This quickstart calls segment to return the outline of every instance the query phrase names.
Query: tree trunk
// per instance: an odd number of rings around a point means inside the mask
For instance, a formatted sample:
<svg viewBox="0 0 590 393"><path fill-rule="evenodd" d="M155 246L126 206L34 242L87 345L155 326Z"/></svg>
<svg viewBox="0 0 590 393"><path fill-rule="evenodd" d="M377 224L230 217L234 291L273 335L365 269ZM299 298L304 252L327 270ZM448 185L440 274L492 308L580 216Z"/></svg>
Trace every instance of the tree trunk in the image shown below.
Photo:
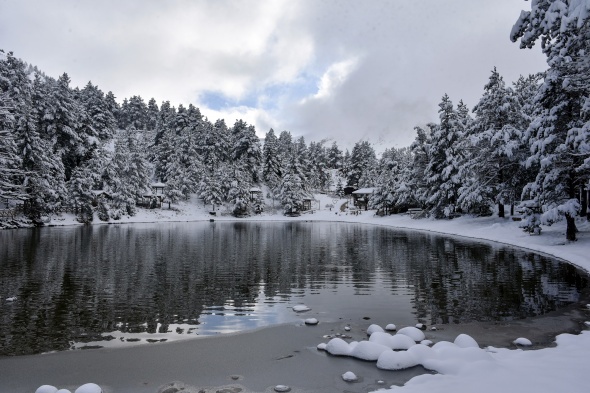
<svg viewBox="0 0 590 393"><path fill-rule="evenodd" d="M498 215L500 218L504 218L505 216L505 212L504 205L501 201L498 205Z"/></svg>
<svg viewBox="0 0 590 393"><path fill-rule="evenodd" d="M576 235L577 229L575 223L575 218L569 214L565 214L567 226L566 229L566 239L570 241L576 241Z"/></svg>
<svg viewBox="0 0 590 393"><path fill-rule="evenodd" d="M511 203L510 210L510 215L513 216L514 216L514 211L515 207L514 203Z"/></svg>
<svg viewBox="0 0 590 393"><path fill-rule="evenodd" d="M581 209L580 216L584 217L585 216L587 215L588 211L588 202L587 198L588 196L587 189L586 191L582 185L580 192L581 200Z"/></svg>

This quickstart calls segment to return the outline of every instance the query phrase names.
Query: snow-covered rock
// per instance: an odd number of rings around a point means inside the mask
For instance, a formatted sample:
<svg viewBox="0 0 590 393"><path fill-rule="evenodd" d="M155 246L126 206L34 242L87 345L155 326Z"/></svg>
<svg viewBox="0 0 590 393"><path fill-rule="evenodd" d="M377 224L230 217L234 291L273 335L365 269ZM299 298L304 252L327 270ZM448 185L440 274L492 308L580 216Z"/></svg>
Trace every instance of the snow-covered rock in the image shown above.
<svg viewBox="0 0 590 393"><path fill-rule="evenodd" d="M293 310L296 312L303 312L311 310L311 308L303 304L301 304L293 306Z"/></svg>
<svg viewBox="0 0 590 393"><path fill-rule="evenodd" d="M420 342L420 344L427 346L429 346L433 344L434 343L430 340L426 339Z"/></svg>
<svg viewBox="0 0 590 393"><path fill-rule="evenodd" d="M455 342L453 343L459 347L464 348L472 347L479 348L479 344L470 336L466 334L459 334L454 341Z"/></svg>
<svg viewBox="0 0 590 393"><path fill-rule="evenodd" d="M470 347L466 348L460 348L452 343L448 343L452 345L443 346L438 349L432 348L436 353L435 357L428 358L422 361L423 367L429 370L435 371L441 374L450 375L457 375L464 367L473 365L475 362L486 361L488 362L493 360L489 353L479 348Z"/></svg>
<svg viewBox="0 0 590 393"><path fill-rule="evenodd" d="M318 344L316 348L319 350L326 350L327 344L325 343L321 343L319 344Z"/></svg>
<svg viewBox="0 0 590 393"><path fill-rule="evenodd" d="M345 326L344 329L346 331L350 331L351 329L351 327L349 326Z"/></svg>
<svg viewBox="0 0 590 393"><path fill-rule="evenodd" d="M457 345L451 342L447 341L439 341L432 346L432 349L437 350L437 351L447 347L457 348Z"/></svg>
<svg viewBox="0 0 590 393"><path fill-rule="evenodd" d="M82 385L76 389L74 393L103 393L103 392L99 385L92 383L87 383L83 385Z"/></svg>
<svg viewBox="0 0 590 393"><path fill-rule="evenodd" d="M394 350L406 350L417 343L413 339L405 335L391 335L387 333L383 332L376 332L369 337L369 341L384 345Z"/></svg>
<svg viewBox="0 0 590 393"><path fill-rule="evenodd" d="M371 336L373 333L378 332L384 332L384 329L380 326L376 324L371 324L367 329L367 335Z"/></svg>
<svg viewBox="0 0 590 393"><path fill-rule="evenodd" d="M366 341L360 341L350 352L350 356L363 360L372 361L376 361L383 352L391 350L390 348L384 345L379 344L374 342Z"/></svg>
<svg viewBox="0 0 590 393"><path fill-rule="evenodd" d="M416 328L422 330L426 330L426 325L421 323L419 323L415 325Z"/></svg>
<svg viewBox="0 0 590 393"><path fill-rule="evenodd" d="M395 324L391 323L389 324L387 324L385 328L386 331L395 331L397 328Z"/></svg>
<svg viewBox="0 0 590 393"><path fill-rule="evenodd" d="M277 385L274 387L274 391L277 392L290 392L291 390L291 388L289 386L285 385Z"/></svg>
<svg viewBox="0 0 590 393"><path fill-rule="evenodd" d="M348 356L350 353L350 348L348 343L340 338L334 338L328 342L326 346L325 350L332 355L339 356Z"/></svg>
<svg viewBox="0 0 590 393"><path fill-rule="evenodd" d="M315 318L309 318L305 320L305 324L308 325L316 325L320 322Z"/></svg>
<svg viewBox="0 0 590 393"><path fill-rule="evenodd" d="M6 298L7 303L8 302L12 302L18 299L17 298L16 296L15 296L10 297Z"/></svg>
<svg viewBox="0 0 590 393"><path fill-rule="evenodd" d="M34 392L37 393L55 393L59 390L57 388L51 385L42 385Z"/></svg>
<svg viewBox="0 0 590 393"><path fill-rule="evenodd" d="M428 359L436 358L438 355L438 353L428 346L424 345L415 345L410 348L406 351L410 354L415 358L418 364L421 364Z"/></svg>
<svg viewBox="0 0 590 393"><path fill-rule="evenodd" d="M528 339L523 337L520 337L513 341L513 344L521 346L532 346L532 342Z"/></svg>
<svg viewBox="0 0 590 393"><path fill-rule="evenodd" d="M71 393L71 391L67 389L60 389L55 392L56 393Z"/></svg>
<svg viewBox="0 0 590 393"><path fill-rule="evenodd" d="M412 354L407 351L396 351L390 350L381 354L377 361L377 366L379 369L390 370L400 370L416 366L418 363L416 359Z"/></svg>
<svg viewBox="0 0 590 393"><path fill-rule="evenodd" d="M353 372L349 371L342 375L342 379L347 382L353 382L358 380L358 378Z"/></svg>
<svg viewBox="0 0 590 393"><path fill-rule="evenodd" d="M426 338L424 333L419 329L415 327L404 327L397 332L397 335L405 335L411 338L416 342L420 342Z"/></svg>

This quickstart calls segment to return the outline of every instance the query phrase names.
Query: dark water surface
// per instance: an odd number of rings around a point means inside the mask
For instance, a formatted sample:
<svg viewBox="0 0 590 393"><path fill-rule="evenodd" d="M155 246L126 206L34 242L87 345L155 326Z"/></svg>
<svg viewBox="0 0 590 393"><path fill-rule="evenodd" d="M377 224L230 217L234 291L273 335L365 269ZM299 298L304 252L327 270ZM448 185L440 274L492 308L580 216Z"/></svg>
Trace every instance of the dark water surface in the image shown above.
<svg viewBox="0 0 590 393"><path fill-rule="evenodd" d="M479 321L504 321L540 315L578 301L582 289L587 286L587 277L574 267L551 258L494 244L366 225L334 223L246 223L201 222L97 226L0 231L0 355L31 354L64 349L130 345L246 330L282 323L299 323L309 316L324 321L381 316L400 326L420 322L433 325ZM313 309L300 315L291 308L301 302Z"/></svg>

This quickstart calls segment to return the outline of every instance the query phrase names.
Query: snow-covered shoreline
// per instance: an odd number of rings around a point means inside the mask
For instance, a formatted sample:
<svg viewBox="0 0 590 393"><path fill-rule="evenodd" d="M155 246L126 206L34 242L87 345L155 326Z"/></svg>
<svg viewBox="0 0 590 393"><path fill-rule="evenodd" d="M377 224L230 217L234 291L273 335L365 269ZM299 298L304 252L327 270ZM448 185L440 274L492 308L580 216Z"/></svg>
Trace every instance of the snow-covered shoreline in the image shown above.
<svg viewBox="0 0 590 393"><path fill-rule="evenodd" d="M275 214L264 214L242 219L224 215L211 216L208 209L195 203L186 203L178 206L173 210L142 211L136 216L123 218L115 223L176 222L215 220L220 221L328 221L367 224L414 230L434 232L442 234L496 242L550 255L567 261L590 272L590 259L587 254L590 249L590 224L584 220L578 221L578 242L565 242L565 223L559 223L549 227L544 227L541 236L531 236L520 229L517 222L507 218L488 217L484 218L462 217L451 220L413 219L407 215L398 215L379 217L369 210L356 215L334 209L320 209L312 213L292 218L285 217L279 212ZM526 351L509 349L488 348L492 362L465 362L464 366L456 368L449 374L426 374L413 378L402 387L392 387L388 392L471 392L477 389L480 393L495 392L500 390L537 393L561 391L565 389L569 392L586 392L590 381L587 371L587 365L590 358L590 330L578 335L562 334L556 338L557 347ZM73 216L65 216L52 221L48 224L54 226L77 224ZM320 199L319 207L326 206L326 200ZM590 321L590 310L587 306L586 317ZM346 201L341 199L336 206Z"/></svg>

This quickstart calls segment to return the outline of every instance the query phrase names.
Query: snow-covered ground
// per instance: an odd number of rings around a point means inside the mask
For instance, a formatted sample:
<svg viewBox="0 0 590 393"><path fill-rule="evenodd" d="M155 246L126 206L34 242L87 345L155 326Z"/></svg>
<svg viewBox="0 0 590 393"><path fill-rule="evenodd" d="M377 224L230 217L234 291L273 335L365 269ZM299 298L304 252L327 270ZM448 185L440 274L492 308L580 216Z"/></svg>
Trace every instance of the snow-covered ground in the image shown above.
<svg viewBox="0 0 590 393"><path fill-rule="evenodd" d="M473 351L468 351L464 354L455 351L452 358L447 359L448 365L439 367L440 374L426 374L413 378L402 387L393 387L385 392L445 392L464 393L476 391L480 393L504 391L521 393L588 392L590 388L590 331L586 330L579 335L562 334L556 338L557 346L538 350L523 350L487 348L485 358L471 357ZM555 256L590 271L590 224L584 220L578 221L578 242L565 242L565 223L559 223L549 227L544 227L541 236L532 236L523 232L515 221L493 217L484 218L462 217L450 220L414 219L407 215L396 215L378 218L371 210L353 214L340 208L347 199L334 199L325 195L318 195L314 207L315 211L292 218L285 218L278 209L240 220L269 221L287 220L355 222L436 232L473 238L490 240L521 247ZM226 212L219 210L215 216L210 215L211 206L204 206L196 200L171 206L174 209L140 210L135 217L123 217L118 223L170 221L226 220L237 220ZM54 217L48 225L72 225L77 224L72 216ZM334 205L331 211L326 205Z"/></svg>

